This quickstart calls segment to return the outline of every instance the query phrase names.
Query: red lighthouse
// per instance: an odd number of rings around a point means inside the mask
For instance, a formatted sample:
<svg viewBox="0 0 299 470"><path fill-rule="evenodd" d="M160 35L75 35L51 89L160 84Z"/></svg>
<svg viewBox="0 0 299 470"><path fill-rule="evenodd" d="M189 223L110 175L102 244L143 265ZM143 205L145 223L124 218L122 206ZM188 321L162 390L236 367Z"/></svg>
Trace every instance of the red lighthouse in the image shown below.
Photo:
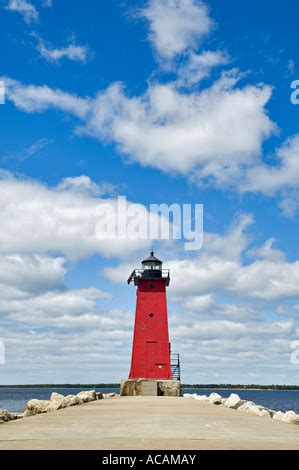
<svg viewBox="0 0 299 470"><path fill-rule="evenodd" d="M154 256L154 252L151 252L150 256L143 261L141 269L134 269L128 280L129 285L132 281L137 288L137 296L131 366L129 379L121 382L121 395L159 395L180 396L180 375L179 354L171 355L169 337L166 292L166 288L170 282L170 274L168 269L162 269L162 262Z"/></svg>
<svg viewBox="0 0 299 470"><path fill-rule="evenodd" d="M127 282L133 281L137 289L137 297L134 332L131 366L129 379L172 379L170 359L170 348L168 326L166 293L166 289L170 281L169 270L163 270L161 261L154 256L154 252L151 252L150 256L142 262L142 270L134 270Z"/></svg>

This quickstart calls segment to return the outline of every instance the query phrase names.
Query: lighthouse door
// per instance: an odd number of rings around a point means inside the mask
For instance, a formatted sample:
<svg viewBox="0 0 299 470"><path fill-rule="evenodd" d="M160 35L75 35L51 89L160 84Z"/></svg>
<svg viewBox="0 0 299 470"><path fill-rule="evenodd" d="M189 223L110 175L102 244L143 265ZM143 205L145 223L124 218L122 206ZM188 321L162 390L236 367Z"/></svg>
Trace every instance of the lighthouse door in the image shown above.
<svg viewBox="0 0 299 470"><path fill-rule="evenodd" d="M147 341L146 344L146 367L147 377L151 377L154 378L155 376L155 367L157 351L157 342Z"/></svg>

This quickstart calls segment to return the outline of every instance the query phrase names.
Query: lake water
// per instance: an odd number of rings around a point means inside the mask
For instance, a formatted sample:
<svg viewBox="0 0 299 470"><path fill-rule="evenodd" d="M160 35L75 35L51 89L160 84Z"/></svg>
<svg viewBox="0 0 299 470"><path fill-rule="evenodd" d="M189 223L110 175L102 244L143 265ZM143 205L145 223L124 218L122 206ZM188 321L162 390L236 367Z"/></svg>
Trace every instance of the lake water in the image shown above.
<svg viewBox="0 0 299 470"><path fill-rule="evenodd" d="M226 398L232 393L237 393L243 399L252 401L260 405L276 410L286 411L293 410L299 414L299 391L265 390L248 390L206 389L182 389L182 393L196 393L202 395L208 395L213 392L219 393L222 397ZM52 392L57 392L64 395L77 394L79 391L88 390L83 388L8 388L0 388L0 407L8 410L12 412L22 412L25 408L28 401L33 398L48 400ZM97 391L106 393L113 392L119 393L119 388L98 388Z"/></svg>

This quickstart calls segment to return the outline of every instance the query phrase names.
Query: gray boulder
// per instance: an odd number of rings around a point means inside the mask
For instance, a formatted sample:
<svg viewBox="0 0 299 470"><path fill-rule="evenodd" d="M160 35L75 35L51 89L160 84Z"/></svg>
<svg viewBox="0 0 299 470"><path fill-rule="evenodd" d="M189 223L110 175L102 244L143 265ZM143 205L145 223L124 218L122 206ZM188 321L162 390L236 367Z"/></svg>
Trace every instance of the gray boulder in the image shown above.
<svg viewBox="0 0 299 470"><path fill-rule="evenodd" d="M297 414L293 411L289 411L285 413L281 420L283 422L285 422L293 424L299 425L299 415Z"/></svg>
<svg viewBox="0 0 299 470"><path fill-rule="evenodd" d="M278 421L282 421L282 420L284 417L285 413L284 413L280 411L279 411L275 413L274 412L273 419Z"/></svg>
<svg viewBox="0 0 299 470"><path fill-rule="evenodd" d="M79 396L73 395L69 395L65 397L65 396L58 393L53 392L50 401L52 402L61 403L61 407L55 409L70 407L68 406L74 406L83 403L83 400L78 397ZM55 404L53 404L52 408L51 406L51 410L52 412L55 408Z"/></svg>
<svg viewBox="0 0 299 470"><path fill-rule="evenodd" d="M245 401L245 403L241 405L238 409L238 411L247 412L250 407L255 406L254 402L250 401Z"/></svg>
<svg viewBox="0 0 299 470"><path fill-rule="evenodd" d="M105 399L118 397L119 395L117 393L113 392L109 393L103 393L103 398Z"/></svg>
<svg viewBox="0 0 299 470"><path fill-rule="evenodd" d="M49 403L45 409L45 412L52 412L58 410L62 408L62 401L50 400Z"/></svg>
<svg viewBox="0 0 299 470"><path fill-rule="evenodd" d="M31 411L34 414L46 413L46 409L50 402L49 400L41 400L33 399L27 402L27 410Z"/></svg>
<svg viewBox="0 0 299 470"><path fill-rule="evenodd" d="M251 401L247 401L244 403L238 409L238 411L254 414L258 416L271 418L273 414L272 410L270 410L265 407L257 405L253 402Z"/></svg>
<svg viewBox="0 0 299 470"><path fill-rule="evenodd" d="M83 391L78 393L77 396L80 400L81 399L84 403L94 401L97 399L96 391L94 390L90 390L92 391Z"/></svg>
<svg viewBox="0 0 299 470"><path fill-rule="evenodd" d="M75 406L83 403L83 399L82 401L78 396L74 395L69 395L65 397L63 403L63 407Z"/></svg>
<svg viewBox="0 0 299 470"><path fill-rule="evenodd" d="M266 417L270 418L272 417L270 411L265 408L255 405L251 406L250 406L246 412L254 414L258 416Z"/></svg>
<svg viewBox="0 0 299 470"><path fill-rule="evenodd" d="M268 408L262 408L264 407L260 408L258 406L259 412L257 414L262 417L272 418L273 414L272 410L266 409Z"/></svg>
<svg viewBox="0 0 299 470"><path fill-rule="evenodd" d="M7 422L13 419L15 419L12 415L12 414L8 412L8 411L4 409L0 409L0 423Z"/></svg>
<svg viewBox="0 0 299 470"><path fill-rule="evenodd" d="M240 399L239 395L233 393L224 401L224 405L229 408L233 409L237 409L241 407L245 402L245 401Z"/></svg>
<svg viewBox="0 0 299 470"><path fill-rule="evenodd" d="M212 404L218 405L222 404L222 398L219 394L215 393L211 393L209 397L209 402Z"/></svg>
<svg viewBox="0 0 299 470"><path fill-rule="evenodd" d="M56 402L60 402L61 403L61 407L65 407L64 404L65 400L65 396L61 394L55 392L54 391L51 395L50 401Z"/></svg>

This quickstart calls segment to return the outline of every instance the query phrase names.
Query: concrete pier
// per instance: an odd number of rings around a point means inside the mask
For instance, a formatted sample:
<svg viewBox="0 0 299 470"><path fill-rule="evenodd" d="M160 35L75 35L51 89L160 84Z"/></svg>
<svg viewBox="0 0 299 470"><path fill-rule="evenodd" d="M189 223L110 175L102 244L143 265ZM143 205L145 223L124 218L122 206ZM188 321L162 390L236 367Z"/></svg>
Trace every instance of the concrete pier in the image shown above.
<svg viewBox="0 0 299 470"><path fill-rule="evenodd" d="M299 449L299 426L288 424L206 403L184 398L166 397L123 397L101 400L23 419L0 425L0 449L122 449L144 449L148 450L165 449L197 449L201 450L212 449Z"/></svg>

